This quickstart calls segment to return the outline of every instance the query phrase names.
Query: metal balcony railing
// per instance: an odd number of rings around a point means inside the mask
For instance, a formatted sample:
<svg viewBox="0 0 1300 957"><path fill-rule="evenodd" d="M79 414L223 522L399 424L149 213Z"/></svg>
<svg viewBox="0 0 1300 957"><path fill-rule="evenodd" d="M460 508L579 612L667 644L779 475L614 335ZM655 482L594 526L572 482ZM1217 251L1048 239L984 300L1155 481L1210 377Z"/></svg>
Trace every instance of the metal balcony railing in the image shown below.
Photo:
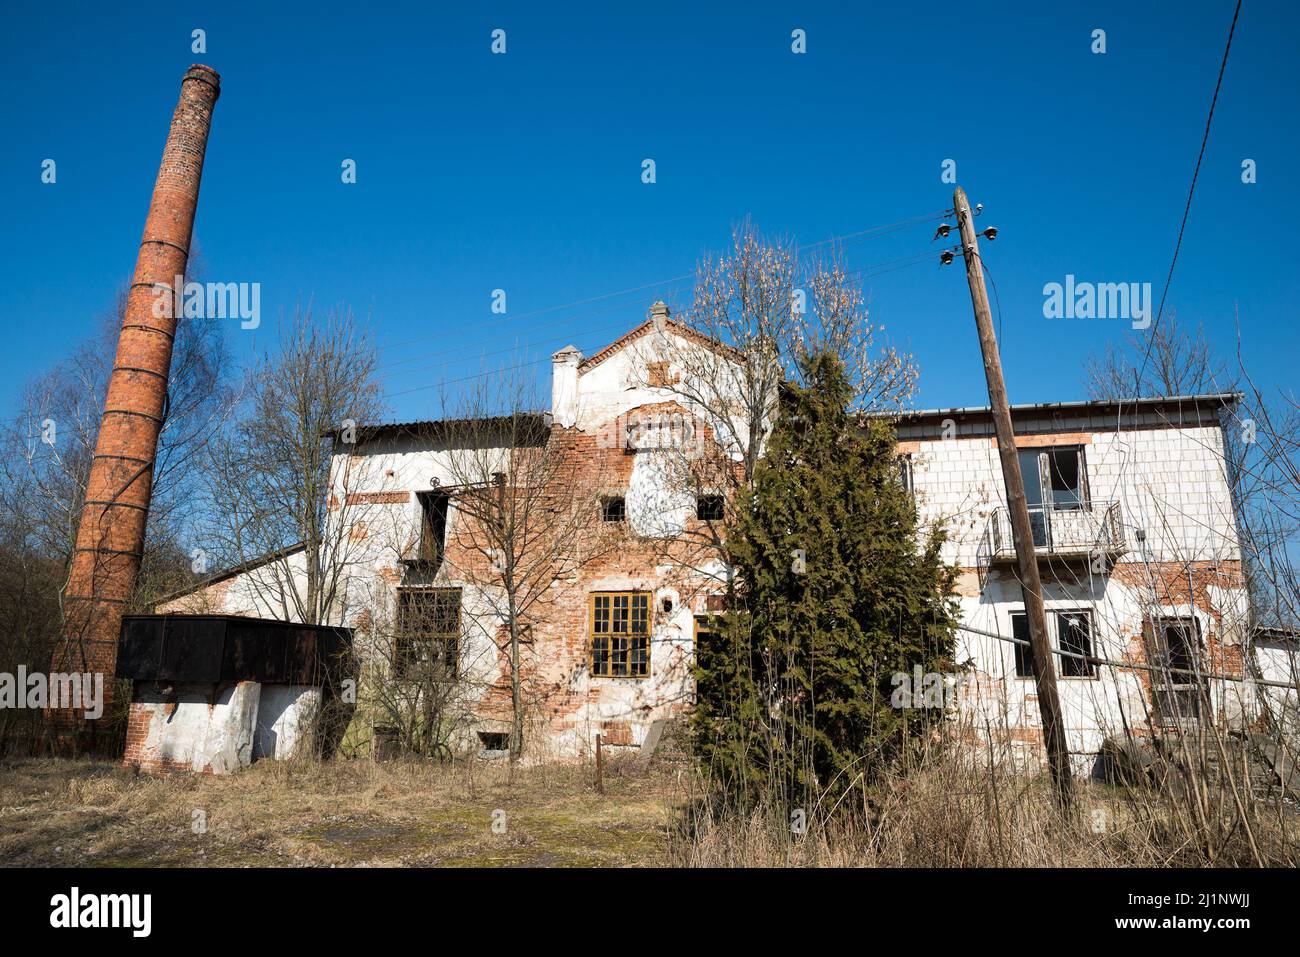
<svg viewBox="0 0 1300 957"><path fill-rule="evenodd" d="M1032 506L1028 509L1036 553L1044 557L1079 558L1094 556L1110 557L1124 552L1127 547L1119 502L1094 502L1084 505L1064 506ZM990 514L979 549L979 564L981 568L994 563L1015 560L1015 548L1008 508L999 506Z"/></svg>

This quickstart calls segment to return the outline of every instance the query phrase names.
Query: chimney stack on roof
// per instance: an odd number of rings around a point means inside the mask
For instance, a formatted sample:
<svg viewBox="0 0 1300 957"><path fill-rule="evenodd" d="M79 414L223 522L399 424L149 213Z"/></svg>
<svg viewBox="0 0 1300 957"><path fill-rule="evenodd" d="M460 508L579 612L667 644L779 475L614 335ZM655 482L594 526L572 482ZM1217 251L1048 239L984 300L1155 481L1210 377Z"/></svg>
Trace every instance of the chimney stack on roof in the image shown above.
<svg viewBox="0 0 1300 957"><path fill-rule="evenodd" d="M552 401L551 411L554 422L564 428L571 428L576 424L578 408L578 367L584 355L573 345L569 345L553 354Z"/></svg>

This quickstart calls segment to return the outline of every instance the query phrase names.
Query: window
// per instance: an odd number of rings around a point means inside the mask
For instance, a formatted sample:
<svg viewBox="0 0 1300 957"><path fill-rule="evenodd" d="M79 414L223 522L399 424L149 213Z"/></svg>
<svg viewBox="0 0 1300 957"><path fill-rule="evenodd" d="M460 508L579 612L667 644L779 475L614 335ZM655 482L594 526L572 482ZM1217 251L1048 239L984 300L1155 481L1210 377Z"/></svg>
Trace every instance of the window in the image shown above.
<svg viewBox="0 0 1300 957"><path fill-rule="evenodd" d="M900 484L909 494L913 494L914 490L913 477L913 465L911 455L900 455L896 459Z"/></svg>
<svg viewBox="0 0 1300 957"><path fill-rule="evenodd" d="M1014 649L1016 676L1024 678L1034 678L1032 648L1027 644L1015 644ZM1026 642L1030 642L1030 631L1026 612L1013 612L1011 616L1012 630L1012 638Z"/></svg>
<svg viewBox="0 0 1300 957"><path fill-rule="evenodd" d="M1091 614L1086 610L1048 613L1046 619L1055 621L1057 631L1055 646L1057 650L1093 657L1091 633ZM1076 657L1057 655L1058 674L1062 677L1089 678L1095 676L1095 667L1092 663ZM1032 646L1016 644L1014 648L1016 676L1022 678L1034 678ZM1031 641L1027 613L1018 611L1011 613L1012 637L1027 642Z"/></svg>
<svg viewBox="0 0 1300 957"><path fill-rule="evenodd" d="M416 496L421 512L421 524L419 545L416 559L420 562L432 565L435 569L441 565L444 555L450 497L444 491L417 492Z"/></svg>
<svg viewBox="0 0 1300 957"><path fill-rule="evenodd" d="M722 495L704 495L697 498L697 518L702 521L709 522L718 522L724 519L725 510L724 499Z"/></svg>
<svg viewBox="0 0 1300 957"><path fill-rule="evenodd" d="M713 618L708 615L695 615L694 620L694 637L696 648L699 648L702 642L715 642L718 634L713 626Z"/></svg>
<svg viewBox="0 0 1300 957"><path fill-rule="evenodd" d="M603 522L622 522L626 520L626 506L624 497L609 497L601 500L601 516Z"/></svg>
<svg viewBox="0 0 1300 957"><path fill-rule="evenodd" d="M1091 633L1091 614L1086 611L1067 611L1055 613L1058 636L1058 646L1061 651L1088 656L1093 656ZM1062 677L1090 678L1095 676L1095 669L1093 663L1080 658L1061 655L1059 659L1059 672Z"/></svg>
<svg viewBox="0 0 1300 957"><path fill-rule="evenodd" d="M1047 449L1023 449L1017 452L1028 504L1032 515L1036 509L1041 513L1044 509L1075 510L1086 507L1087 500L1085 463L1082 447L1060 447Z"/></svg>
<svg viewBox="0 0 1300 957"><path fill-rule="evenodd" d="M1188 617L1156 618L1151 654L1154 668L1153 691L1158 718L1163 724L1170 725L1186 719L1196 719L1201 716L1204 693L1204 684L1199 674L1200 650L1200 628L1196 619Z"/></svg>
<svg viewBox="0 0 1300 957"><path fill-rule="evenodd" d="M1046 453L1050 482L1052 506L1059 510L1067 509L1076 510L1084 508L1086 503L1084 483L1083 452L1081 448L1054 448Z"/></svg>
<svg viewBox="0 0 1300 957"><path fill-rule="evenodd" d="M596 593L591 596L591 674L595 676L618 677L647 677L649 672L649 620L650 594L646 592L624 592L620 593Z"/></svg>
<svg viewBox="0 0 1300 957"><path fill-rule="evenodd" d="M483 750L488 751L504 751L508 749L509 745L509 734L504 732L498 732L478 731L477 735Z"/></svg>
<svg viewBox="0 0 1300 957"><path fill-rule="evenodd" d="M394 667L397 674L404 677L425 673L441 673L453 678L457 671L460 630L461 589L403 588L398 591L398 617L394 648Z"/></svg>

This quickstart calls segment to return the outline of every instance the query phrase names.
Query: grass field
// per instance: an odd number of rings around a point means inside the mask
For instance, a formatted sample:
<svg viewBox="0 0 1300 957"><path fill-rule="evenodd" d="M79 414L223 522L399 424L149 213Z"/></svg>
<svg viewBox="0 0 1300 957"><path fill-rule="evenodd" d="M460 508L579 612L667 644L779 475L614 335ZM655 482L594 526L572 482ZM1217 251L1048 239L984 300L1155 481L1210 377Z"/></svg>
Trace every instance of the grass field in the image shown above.
<svg viewBox="0 0 1300 957"><path fill-rule="evenodd" d="M286 867L613 867L636 866L741 867L1040 867L1297 866L1300 819L1291 802L1259 801L1221 789L1129 789L1079 781L1075 815L1062 819L1045 775L987 773L955 762L937 762L907 775L889 775L865 793L844 796L870 805L869 814L839 816L796 837L787 810L756 810L748 816L691 801L700 791L680 764L638 773L630 760L607 762L603 794L596 792L590 764L523 765L512 777L504 761L468 759L445 765L427 761L264 761L231 776L138 775L116 762L41 758L0 762L0 864L5 866Z"/></svg>
<svg viewBox="0 0 1300 957"><path fill-rule="evenodd" d="M472 761L452 766L407 762L336 761L331 763L259 762L241 773L227 776L138 776L119 764L86 760L30 759L0 763L0 860L7 866L341 866L646 866L666 863L667 831L674 789L671 771L637 775L615 764L606 768L604 796L595 792L589 767L565 766L520 767L511 783L503 761Z"/></svg>

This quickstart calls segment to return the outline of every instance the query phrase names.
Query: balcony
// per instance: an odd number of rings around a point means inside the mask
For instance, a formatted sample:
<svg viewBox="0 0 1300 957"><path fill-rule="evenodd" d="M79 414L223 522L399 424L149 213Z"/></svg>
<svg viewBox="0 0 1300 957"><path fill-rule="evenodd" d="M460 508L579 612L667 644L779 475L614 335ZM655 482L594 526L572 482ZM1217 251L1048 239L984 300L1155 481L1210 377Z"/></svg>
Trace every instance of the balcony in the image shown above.
<svg viewBox="0 0 1300 957"><path fill-rule="evenodd" d="M1119 502L1093 503L1068 507L1030 506L1029 513L1036 554L1043 558L1082 559L1111 558L1126 551L1127 547ZM993 564L1016 561L1016 554L1008 508L1000 507L991 512L978 552L978 563L981 570Z"/></svg>

